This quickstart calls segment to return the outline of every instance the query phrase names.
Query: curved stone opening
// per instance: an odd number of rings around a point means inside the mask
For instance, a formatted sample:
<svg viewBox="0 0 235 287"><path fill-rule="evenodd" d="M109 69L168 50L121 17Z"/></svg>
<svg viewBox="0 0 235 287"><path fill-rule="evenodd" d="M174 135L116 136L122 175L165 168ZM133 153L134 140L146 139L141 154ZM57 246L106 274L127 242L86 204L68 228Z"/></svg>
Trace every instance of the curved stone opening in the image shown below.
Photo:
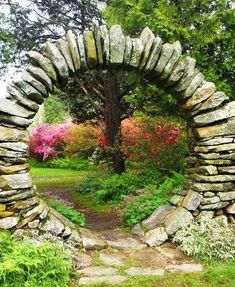
<svg viewBox="0 0 235 287"><path fill-rule="evenodd" d="M176 97L179 104L179 108L183 111L188 124L192 128L193 142L188 159L187 180L184 191L171 200L172 204L155 210L154 214L142 222L144 227L151 230L157 226L163 227L168 236L172 236L182 224L189 222L195 217L205 215L209 218L224 214L233 220L235 212L235 102L229 102L229 98L222 92L217 91L214 83L205 81L203 74L196 68L196 61L190 57L182 55L182 48L178 41L172 44L164 43L146 27L138 38L125 37L119 25L115 25L108 30L106 26L95 27L93 31L85 31L83 35L74 35L70 30L67 34L66 39L61 39L54 43L46 43L42 54L31 50L28 54L30 64L26 67L21 80L12 83L8 88L8 97L0 101L0 228L13 230L25 228L39 228L42 232L47 231L67 239L75 236L80 244L80 237L73 225L54 211L48 208L35 192L29 171L27 148L27 130L39 108L48 94L53 92L53 86L63 87L68 83L69 77L78 76L88 70L109 70L116 69L140 73L149 81L159 86Z"/></svg>

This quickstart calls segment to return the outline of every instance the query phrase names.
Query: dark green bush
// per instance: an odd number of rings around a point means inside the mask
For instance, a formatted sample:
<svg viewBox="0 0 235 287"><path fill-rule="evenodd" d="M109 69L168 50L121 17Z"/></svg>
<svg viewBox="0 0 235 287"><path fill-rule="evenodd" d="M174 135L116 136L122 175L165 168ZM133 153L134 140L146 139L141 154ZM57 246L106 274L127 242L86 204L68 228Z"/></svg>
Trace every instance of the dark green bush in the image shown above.
<svg viewBox="0 0 235 287"><path fill-rule="evenodd" d="M162 176L159 172L151 170L147 170L143 172L129 172L121 174L122 175L116 174L105 174L101 176L89 176L84 178L80 183L77 189L77 192L84 193L93 193L96 200L101 202L114 201L121 201L124 197L137 190L142 189L151 184L156 186L160 184L163 180Z"/></svg>
<svg viewBox="0 0 235 287"><path fill-rule="evenodd" d="M54 200L48 200L47 202L49 206L50 206L67 218L75 224L79 225L81 227L85 226L86 220L84 216L84 215L77 211L73 209L68 207L64 204L61 202Z"/></svg>
<svg viewBox="0 0 235 287"><path fill-rule="evenodd" d="M62 248L54 244L46 242L36 246L29 242L20 242L14 239L12 239L10 234L6 232L0 232L0 287L67 287L69 284L72 265L70 255L64 252Z"/></svg>
<svg viewBox="0 0 235 287"><path fill-rule="evenodd" d="M153 186L149 189L148 193L140 195L133 199L125 205L122 211L122 218L124 223L127 227L131 227L138 223L142 220L149 216L156 208L167 203L172 195L174 194L177 189L183 187L184 181L184 176L180 174L175 173L172 177L167 177L163 183L157 188Z"/></svg>

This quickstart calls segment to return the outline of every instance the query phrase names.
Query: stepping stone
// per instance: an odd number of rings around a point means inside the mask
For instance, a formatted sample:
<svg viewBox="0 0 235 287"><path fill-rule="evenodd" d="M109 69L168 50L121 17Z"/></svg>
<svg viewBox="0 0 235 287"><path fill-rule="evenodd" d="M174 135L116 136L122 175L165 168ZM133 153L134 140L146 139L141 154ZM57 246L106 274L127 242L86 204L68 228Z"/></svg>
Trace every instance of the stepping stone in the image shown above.
<svg viewBox="0 0 235 287"><path fill-rule="evenodd" d="M163 269L156 269L148 268L136 267L132 267L124 271L130 276L161 276L165 274L165 270Z"/></svg>
<svg viewBox="0 0 235 287"><path fill-rule="evenodd" d="M91 265L92 263L92 257L89 255L81 252L77 252L74 257L74 264L77 269L79 269L87 267Z"/></svg>
<svg viewBox="0 0 235 287"><path fill-rule="evenodd" d="M192 261L192 259L186 256L181 250L176 248L175 245L174 245L170 243L167 243L157 248L157 251L161 253L170 264L178 264L191 263Z"/></svg>
<svg viewBox="0 0 235 287"><path fill-rule="evenodd" d="M142 240L145 244L146 243L151 247L160 245L166 241L168 240L168 235L163 227L159 227L157 228L156 228L147 232L143 238Z"/></svg>
<svg viewBox="0 0 235 287"><path fill-rule="evenodd" d="M104 263L103 264L111 266L123 266L124 264L124 256L117 254L102 254L101 252L100 256L100 260Z"/></svg>
<svg viewBox="0 0 235 287"><path fill-rule="evenodd" d="M95 233L90 231L90 230L82 228L79 229L82 241L83 247L88 250L99 250L105 248L106 244L105 240L99 236Z"/></svg>
<svg viewBox="0 0 235 287"><path fill-rule="evenodd" d="M122 249L120 250L126 249L130 249L139 250L147 247L147 245L146 244L142 244L140 243L136 240L132 238L128 238L128 237L126 238L121 238L117 240L107 240L108 245L113 248Z"/></svg>
<svg viewBox="0 0 235 287"><path fill-rule="evenodd" d="M178 272L187 273L198 272L202 272L203 270L203 266L201 264L193 263L188 263L190 264L185 264L177 265L175 264L166 266L165 270L168 272Z"/></svg>
<svg viewBox="0 0 235 287"><path fill-rule="evenodd" d="M92 266L90 267L89 267L79 270L78 273L84 275L88 277L105 276L109 276L116 275L117 273L117 269L109 267L110 268L97 266Z"/></svg>
<svg viewBox="0 0 235 287"><path fill-rule="evenodd" d="M129 278L126 276L103 276L101 277L86 277L80 278L79 282L79 286L87 285L98 284L106 284L113 285L120 284L127 280Z"/></svg>

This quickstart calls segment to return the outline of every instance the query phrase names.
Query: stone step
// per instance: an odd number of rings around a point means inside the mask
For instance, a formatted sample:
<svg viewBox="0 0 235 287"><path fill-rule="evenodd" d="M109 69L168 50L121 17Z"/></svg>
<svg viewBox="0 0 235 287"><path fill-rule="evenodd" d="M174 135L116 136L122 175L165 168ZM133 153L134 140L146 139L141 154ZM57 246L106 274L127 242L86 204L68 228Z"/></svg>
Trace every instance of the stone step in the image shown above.
<svg viewBox="0 0 235 287"><path fill-rule="evenodd" d="M78 286L90 285L95 284L106 284L113 285L120 284L127 280L129 278L126 276L122 276L119 275L115 276L110 276L92 277L84 277L80 278L79 282L77 283L79 284Z"/></svg>

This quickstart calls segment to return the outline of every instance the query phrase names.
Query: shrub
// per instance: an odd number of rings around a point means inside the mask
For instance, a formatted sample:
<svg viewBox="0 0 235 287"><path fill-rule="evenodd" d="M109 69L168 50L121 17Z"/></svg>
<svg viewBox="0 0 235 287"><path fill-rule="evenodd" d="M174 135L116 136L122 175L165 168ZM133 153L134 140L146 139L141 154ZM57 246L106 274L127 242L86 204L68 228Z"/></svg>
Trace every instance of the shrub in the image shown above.
<svg viewBox="0 0 235 287"><path fill-rule="evenodd" d="M193 222L179 230L174 237L173 241L179 244L179 248L188 255L193 256L200 259L219 259L223 260L235 258L235 235L233 229L223 224L219 218L213 219L202 219L201 221Z"/></svg>
<svg viewBox="0 0 235 287"><path fill-rule="evenodd" d="M6 232L0 232L0 286L5 287L39 287L67 287L69 283L69 277L72 265L70 255L57 245L46 242L39 245L34 245L30 242L20 242L11 238L10 234Z"/></svg>
<svg viewBox="0 0 235 287"><path fill-rule="evenodd" d="M65 136L64 141L65 142L64 151L66 155L71 156L87 157L91 156L93 152L94 152L98 145L98 138L99 128L91 124L87 123L84 124L72 125L69 129Z"/></svg>
<svg viewBox="0 0 235 287"><path fill-rule="evenodd" d="M77 188L76 189L77 192L83 194L91 193L95 194L101 187L102 182L101 178L97 176L91 175L92 176L87 176L82 179L79 184Z"/></svg>
<svg viewBox="0 0 235 287"><path fill-rule="evenodd" d="M133 197L132 200L127 203L124 207L122 211L122 218L124 223L127 227L131 227L138 223L142 220L151 215L154 210L158 207L167 203L171 197L175 192L177 190L183 187L184 183L184 176L180 174L175 173L172 177L166 177L163 183L156 188L156 186L149 186L148 193L142 194L136 197Z"/></svg>
<svg viewBox="0 0 235 287"><path fill-rule="evenodd" d="M68 130L69 126L69 124L57 125L41 124L30 136L29 141L30 155L40 160L45 161L46 159L53 158L59 155L63 150L64 138Z"/></svg>
<svg viewBox="0 0 235 287"><path fill-rule="evenodd" d="M59 201L55 200L51 200L47 201L47 202L49 206L50 206L67 218L75 224L79 225L81 227L85 226L86 220L83 214L73 209L68 207L63 203Z"/></svg>
<svg viewBox="0 0 235 287"><path fill-rule="evenodd" d="M60 124L64 122L65 121L66 111L65 106L63 102L59 96L55 95L50 95L44 102L44 107L43 122L49 124Z"/></svg>

